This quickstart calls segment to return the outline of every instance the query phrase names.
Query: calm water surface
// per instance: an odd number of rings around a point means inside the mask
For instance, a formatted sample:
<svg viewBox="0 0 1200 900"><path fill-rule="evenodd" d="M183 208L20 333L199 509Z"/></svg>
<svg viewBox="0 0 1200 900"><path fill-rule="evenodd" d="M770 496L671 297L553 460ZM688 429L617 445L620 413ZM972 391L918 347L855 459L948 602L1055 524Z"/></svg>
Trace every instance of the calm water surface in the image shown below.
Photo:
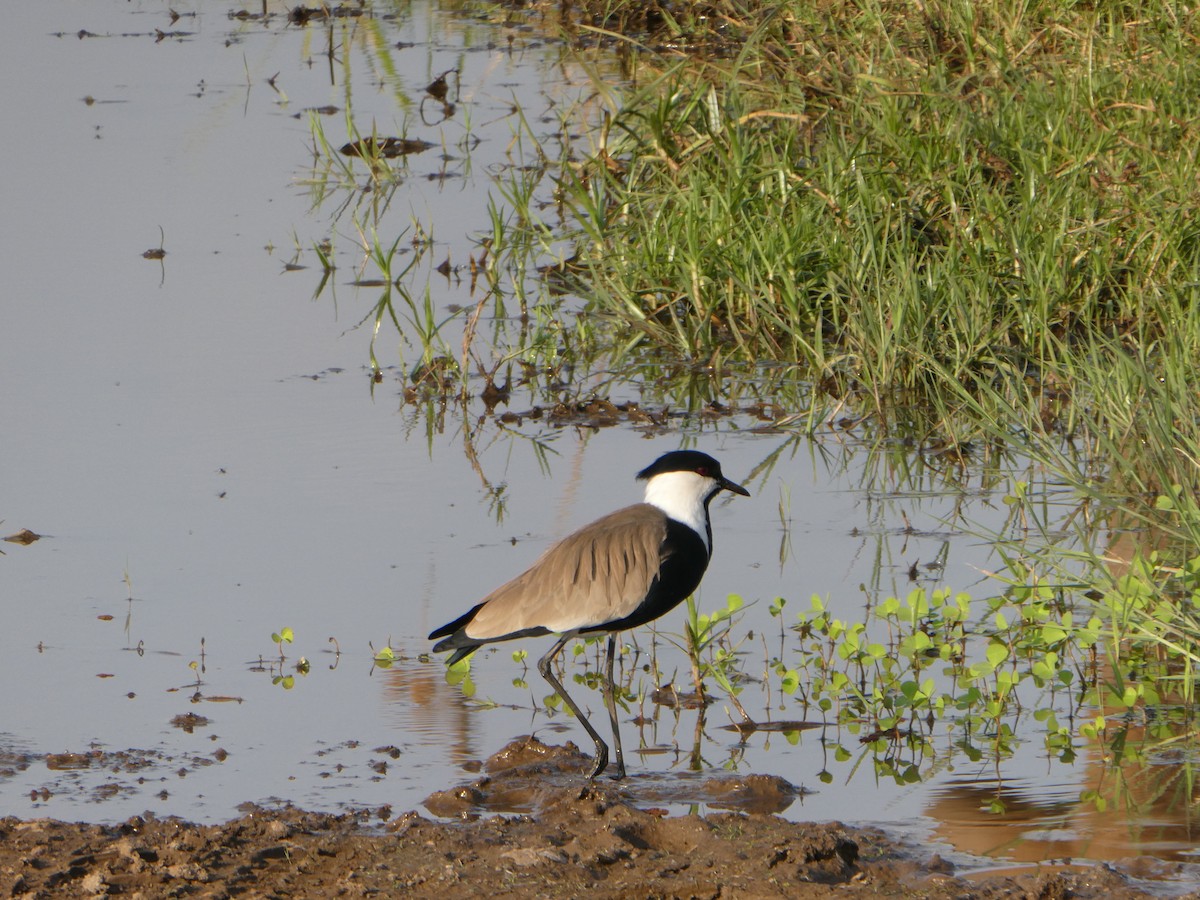
<svg viewBox="0 0 1200 900"><path fill-rule="evenodd" d="M908 592L914 564L922 584L988 595L997 560L978 528L1003 528L1005 485L968 475L953 489L933 472L910 480L830 427L811 440L751 430L753 418L683 419L671 434L616 428L473 429L403 402L397 371L411 363L412 346L383 331L375 350L387 372L372 391L368 374L371 311L380 291L350 284L369 276L354 221L362 199L322 196L313 186L311 108L338 107L319 117L333 144L346 140L346 106L361 130L430 140L378 220L387 241L419 224L435 241L421 266L464 263L487 228L491 174L522 162L514 103L539 139L556 140L556 108L595 101L586 73L559 45L516 23L492 23L431 3L376 7L376 18L300 25L231 18L261 6L175 3L117 2L83 4L46 0L17 10L0 36L8 143L0 233L6 279L0 303L1 531L46 534L32 546L0 545L0 814L109 821L147 810L207 822L231 817L244 800L335 810L354 806L417 808L430 791L472 777L461 768L531 730L549 741L584 739L574 722L535 711L547 690L503 648L476 656L473 674L482 708L447 683L423 636L531 562L551 539L641 495L632 473L682 441L715 454L755 495L714 507L716 557L698 599L702 610L718 609L734 591L752 603L738 629L780 639L770 600L788 598L787 621L817 593L843 618L860 619L869 599ZM998 767L957 761L927 766L925 782L906 787L830 759L821 730L737 740L718 701L699 745L702 770L775 773L811 790L786 816L896 825L963 851L1023 862L1067 856L1102 860L1146 851L1185 859L1191 827L1176 814L1156 820L1152 802L1101 818L1078 799L1105 771L1088 747L1073 768L1050 763L1035 739ZM690 766L696 715L644 707L650 724L631 768L661 780ZM428 276L432 305L441 312L476 302L465 279ZM423 86L447 69L461 71L452 113L423 102ZM680 612L663 620L656 644L664 672L687 670L669 641L683 625ZM338 269L324 288L312 243L331 238ZM296 636L281 671L271 634L287 626ZM391 645L401 661L386 670L372 665L372 649ZM752 675L765 667L757 635L746 654ZM775 693L771 716L804 717ZM188 731L171 723L190 712L210 720ZM1011 815L979 813L1000 792ZM510 406L520 411L537 399L516 392ZM638 743L637 729L625 722L626 748ZM638 399L629 382L612 399ZM529 435L548 449L543 465ZM141 255L162 244L161 262ZM535 659L546 642L524 644Z"/></svg>

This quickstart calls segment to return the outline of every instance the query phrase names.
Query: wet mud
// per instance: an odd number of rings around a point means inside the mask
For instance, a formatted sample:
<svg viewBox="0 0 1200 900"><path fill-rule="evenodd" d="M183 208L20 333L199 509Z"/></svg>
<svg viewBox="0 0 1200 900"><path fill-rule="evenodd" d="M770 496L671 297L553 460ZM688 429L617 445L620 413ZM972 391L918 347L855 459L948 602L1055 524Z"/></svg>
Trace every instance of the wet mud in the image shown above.
<svg viewBox="0 0 1200 900"><path fill-rule="evenodd" d="M786 807L796 793L782 778L719 776L679 779L674 788L665 780L587 781L579 774L588 761L571 745L555 748L526 738L510 744L486 762L475 780L431 794L424 813L412 811L393 816L389 808L334 815L301 811L248 808L239 818L213 826L145 815L114 825L73 824L52 820L0 819L0 897L82 896L177 897L393 896L455 898L486 894L499 897L700 898L817 897L882 895L916 897L1092 897L1125 898L1153 896L1130 875L1112 867L1052 867L980 875L960 872L936 854L877 829L787 821L767 809ZM675 803L683 795L705 796L710 807L725 801L732 811L670 816L654 799ZM1170 873L1145 870L1138 877L1159 879Z"/></svg>

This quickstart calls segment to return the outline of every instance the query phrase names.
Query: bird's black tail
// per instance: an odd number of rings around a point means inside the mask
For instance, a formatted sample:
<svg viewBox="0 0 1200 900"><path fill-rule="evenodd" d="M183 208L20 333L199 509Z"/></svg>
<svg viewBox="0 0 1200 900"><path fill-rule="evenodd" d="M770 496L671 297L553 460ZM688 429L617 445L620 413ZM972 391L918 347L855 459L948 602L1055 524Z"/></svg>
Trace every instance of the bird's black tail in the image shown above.
<svg viewBox="0 0 1200 900"><path fill-rule="evenodd" d="M465 635L464 630L479 610L483 604L478 604L456 620L436 629L429 635L429 639L442 638L433 648L433 652L440 652L453 649L454 653L446 660L447 666L451 666L468 656L484 642L474 640Z"/></svg>
<svg viewBox="0 0 1200 900"><path fill-rule="evenodd" d="M466 634L466 628L484 604L478 604L459 618L435 630L429 635L429 639L443 638L432 648L433 652L454 651L446 660L447 665L451 666L468 656L481 646L493 642L510 640L532 636L541 636L552 633L547 629L540 626L524 629L505 634L483 638L472 637Z"/></svg>
<svg viewBox="0 0 1200 900"><path fill-rule="evenodd" d="M457 619L436 629L428 635L429 639L441 638L452 635L464 628L475 616L482 607L482 603L476 605ZM447 641L442 641L434 648L435 652L455 646Z"/></svg>

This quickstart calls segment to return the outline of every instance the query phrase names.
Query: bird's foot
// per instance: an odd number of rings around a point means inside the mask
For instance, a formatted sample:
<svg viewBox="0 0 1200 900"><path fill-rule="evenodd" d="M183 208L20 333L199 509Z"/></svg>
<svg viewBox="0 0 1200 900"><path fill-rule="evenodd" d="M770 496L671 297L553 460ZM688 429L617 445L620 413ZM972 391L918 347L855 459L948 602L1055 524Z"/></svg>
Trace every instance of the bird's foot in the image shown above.
<svg viewBox="0 0 1200 900"><path fill-rule="evenodd" d="M626 778L626 770L621 749L618 742L615 758L615 771L611 777L615 780L620 780Z"/></svg>
<svg viewBox="0 0 1200 900"><path fill-rule="evenodd" d="M595 760L592 768L587 776L589 780L594 780L608 767L608 754L607 747L599 743L596 747ZM623 765L622 768L622 774L623 776Z"/></svg>

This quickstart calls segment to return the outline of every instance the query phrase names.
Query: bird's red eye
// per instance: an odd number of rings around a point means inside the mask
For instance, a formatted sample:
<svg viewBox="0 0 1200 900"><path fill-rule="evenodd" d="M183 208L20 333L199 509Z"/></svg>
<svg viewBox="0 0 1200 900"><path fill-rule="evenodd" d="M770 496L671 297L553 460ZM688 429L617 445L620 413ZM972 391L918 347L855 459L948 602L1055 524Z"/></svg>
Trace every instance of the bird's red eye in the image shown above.
<svg viewBox="0 0 1200 900"><path fill-rule="evenodd" d="M707 477L711 474L706 466L701 466L696 469L696 473L704 477Z"/></svg>

